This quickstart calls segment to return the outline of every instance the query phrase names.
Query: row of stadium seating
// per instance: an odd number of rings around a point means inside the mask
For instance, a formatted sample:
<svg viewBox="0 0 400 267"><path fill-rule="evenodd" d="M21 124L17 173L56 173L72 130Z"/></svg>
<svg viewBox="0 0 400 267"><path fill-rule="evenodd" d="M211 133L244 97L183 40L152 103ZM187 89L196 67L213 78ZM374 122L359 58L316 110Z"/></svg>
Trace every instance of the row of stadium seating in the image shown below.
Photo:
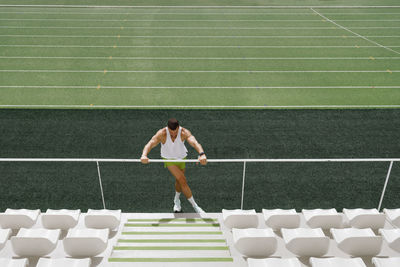
<svg viewBox="0 0 400 267"><path fill-rule="evenodd" d="M81 210L56 210L48 209L45 213L41 214L40 210L14 209L8 209L0 215L0 249L2 249L14 231L18 230L17 234L11 237L10 242L14 254L24 258L18 259L4 258L0 258L0 266L24 267L29 265L28 257L42 257L53 252L56 248L63 231L68 231L62 241L65 254L80 259L64 258L53 259L45 258L40 258L36 266L39 267L48 267L52 266L63 267L89 267L92 259L88 258L101 254L107 248L110 231L117 230L120 224L121 216L121 210L97 210L89 209L84 218L84 223L87 229L73 229L78 223L81 214ZM38 220L41 216L41 225L45 228L31 229Z"/></svg>
<svg viewBox="0 0 400 267"><path fill-rule="evenodd" d="M311 210L303 209L302 212L307 223L311 228L320 228L324 229L350 227L359 228L369 228L376 229L383 228L386 218L392 223L398 227L400 227L400 209L384 209L384 213L380 213L377 209L343 209L343 215L338 213L335 209L317 209ZM262 211L266 225L274 230L277 230L283 228L298 228L300 223L300 214L294 209L285 210L281 209L275 209L271 210L263 209ZM222 211L224 223L228 228L256 228L258 225L258 217L255 210L228 210L224 209Z"/></svg>
<svg viewBox="0 0 400 267"><path fill-rule="evenodd" d="M317 209L311 210L303 209L300 215L293 209L289 210L275 209L271 210L263 209L262 214L265 224L258 229L260 221L259 216L255 210L222 210L222 216L225 227L232 231L233 246L247 261L249 267L281 267L285 266L296 267L303 266L298 258L274 258L278 245L278 239L282 239L285 249L301 258L310 257L309 264L313 267L367 267L361 257L370 259L381 252L384 239L390 249L400 253L400 230L396 227L400 225L400 209L385 209L383 214L374 209L343 209L343 213L339 213L334 209ZM374 257L371 262L377 267L400 267L400 257L388 257L384 258ZM328 251L333 244L341 251L347 254L350 258L343 258L328 256ZM384 229L386 220L390 222L392 229ZM305 224L300 228L301 217L304 218Z"/></svg>
<svg viewBox="0 0 400 267"><path fill-rule="evenodd" d="M60 210L55 210L49 209L42 215L40 210L14 209L6 209L5 213L0 213L0 224L1 228L5 229L9 228L10 229L31 228L37 221L40 215L42 220L43 227L47 229L54 229L67 230L76 226L78 222L81 212L81 210L68 210L64 209ZM121 210L97 210L89 209L85 216L85 224L87 228L103 229L107 228L113 230L119 226L121 218Z"/></svg>
<svg viewBox="0 0 400 267"><path fill-rule="evenodd" d="M386 240L390 248L400 253L400 229L380 229L379 232L382 236L378 236L369 228L363 229L350 228L342 229L336 229L332 228L331 233L337 245L337 247L347 254L353 256L375 256L380 253L383 241L382 237ZM321 228L310 229L306 228L289 229L283 228L281 231L286 248L291 252L301 257L319 257L325 255L328 251L330 244L330 237L326 236ZM233 228L232 231L235 248L242 254L247 257L267 257L275 253L277 248L277 241L276 234L270 229L239 229Z"/></svg>
<svg viewBox="0 0 400 267"><path fill-rule="evenodd" d="M333 257L335 258L317 258L311 257L309 261L312 267L367 267L361 258L348 258L348 259ZM248 266L251 267L302 267L301 262L296 258L280 259L276 258L260 259L254 259L250 258L248 261ZM396 267L400 266L400 258L379 258L375 257L371 259L375 267Z"/></svg>
<svg viewBox="0 0 400 267"><path fill-rule="evenodd" d="M80 259L72 259L68 258L58 259L40 258L36 266L37 267L90 267L91 263L92 262L90 258ZM29 264L29 260L25 258L23 259L14 259L0 258L0 266L5 267L27 267Z"/></svg>

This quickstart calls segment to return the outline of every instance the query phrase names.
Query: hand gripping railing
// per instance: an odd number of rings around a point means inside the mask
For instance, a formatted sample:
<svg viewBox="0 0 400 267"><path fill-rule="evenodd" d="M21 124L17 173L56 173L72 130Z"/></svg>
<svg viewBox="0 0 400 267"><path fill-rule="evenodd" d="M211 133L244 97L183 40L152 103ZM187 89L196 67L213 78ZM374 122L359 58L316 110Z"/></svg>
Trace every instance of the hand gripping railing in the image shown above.
<svg viewBox="0 0 400 267"><path fill-rule="evenodd" d="M380 211L382 203L392 168L394 162L400 161L400 158L340 158L326 158L324 159L207 159L207 163L239 163L243 162L242 194L241 195L241 209L243 209L244 192L245 184L246 162L390 162L384 185L377 210ZM142 161L139 159L116 159L94 158L0 158L0 162L96 162L97 166L99 182L102 197L103 207L106 208L101 178L100 167L99 162L139 163ZM197 159L174 160L154 159L149 159L149 163L179 162L196 163L200 161Z"/></svg>

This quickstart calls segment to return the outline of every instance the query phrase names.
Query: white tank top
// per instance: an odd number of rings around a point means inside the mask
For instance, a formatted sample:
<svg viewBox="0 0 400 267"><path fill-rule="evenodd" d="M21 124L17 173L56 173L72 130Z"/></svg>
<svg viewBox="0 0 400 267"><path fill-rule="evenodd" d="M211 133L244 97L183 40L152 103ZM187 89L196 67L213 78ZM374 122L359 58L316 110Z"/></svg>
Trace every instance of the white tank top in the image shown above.
<svg viewBox="0 0 400 267"><path fill-rule="evenodd" d="M187 155L187 150L181 138L181 133L182 129L180 126L179 128L177 136L174 142L173 143L168 128L169 127L165 127L167 135L165 144L161 144L161 156L162 158L173 159L182 159L186 157Z"/></svg>

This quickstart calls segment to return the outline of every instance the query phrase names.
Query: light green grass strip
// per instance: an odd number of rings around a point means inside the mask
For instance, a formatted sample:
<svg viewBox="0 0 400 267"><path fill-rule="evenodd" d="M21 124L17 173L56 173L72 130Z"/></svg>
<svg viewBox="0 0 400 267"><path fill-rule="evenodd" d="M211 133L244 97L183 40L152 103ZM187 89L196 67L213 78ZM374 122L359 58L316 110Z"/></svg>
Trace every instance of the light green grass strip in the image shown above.
<svg viewBox="0 0 400 267"><path fill-rule="evenodd" d="M112 249L117 250L229 250L229 246L116 246Z"/></svg>
<svg viewBox="0 0 400 267"><path fill-rule="evenodd" d="M111 262L233 262L233 258L109 258L108 261Z"/></svg>
<svg viewBox="0 0 400 267"><path fill-rule="evenodd" d="M127 223L123 226L128 227L218 227L220 226L219 223L203 223L205 224L190 223L184 224L186 223L180 224L182 223L170 224L163 224L155 223L149 224L141 223L133 224Z"/></svg>
<svg viewBox="0 0 400 267"><path fill-rule="evenodd" d="M184 231L166 232L145 232L141 231L139 232L122 232L122 235L222 235L222 232L220 231Z"/></svg>
<svg viewBox="0 0 400 267"><path fill-rule="evenodd" d="M223 239L118 239L119 244L120 243L224 243L227 242Z"/></svg>
<svg viewBox="0 0 400 267"><path fill-rule="evenodd" d="M167 218L163 218L161 219L128 219L128 222L152 222L154 221L159 223L168 222L218 222L218 219L206 218L170 218L172 219Z"/></svg>

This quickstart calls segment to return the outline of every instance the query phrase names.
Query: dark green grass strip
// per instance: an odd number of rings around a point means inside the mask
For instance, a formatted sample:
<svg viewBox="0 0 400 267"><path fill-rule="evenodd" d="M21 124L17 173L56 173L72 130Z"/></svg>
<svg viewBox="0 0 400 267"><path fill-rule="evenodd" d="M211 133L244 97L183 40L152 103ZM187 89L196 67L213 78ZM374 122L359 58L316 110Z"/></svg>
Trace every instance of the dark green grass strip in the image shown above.
<svg viewBox="0 0 400 267"><path fill-rule="evenodd" d="M229 250L229 246L116 246L112 249L117 250Z"/></svg>
<svg viewBox="0 0 400 267"><path fill-rule="evenodd" d="M118 239L119 244L120 243L224 243L227 242L223 239Z"/></svg>
<svg viewBox="0 0 400 267"><path fill-rule="evenodd" d="M150 222L155 221L158 223L178 222L207 222L214 223L219 221L217 219L207 218L180 218L178 219L174 218L168 219L170 218L165 218L161 219L128 219L128 222Z"/></svg>
<svg viewBox="0 0 400 267"><path fill-rule="evenodd" d="M233 258L109 258L108 261L111 262L233 262Z"/></svg>
<svg viewBox="0 0 400 267"><path fill-rule="evenodd" d="M220 231L184 231L166 232L145 232L141 231L139 232L122 232L122 235L222 235L222 232Z"/></svg>
<svg viewBox="0 0 400 267"><path fill-rule="evenodd" d="M152 224L141 223L133 224L127 223L123 225L126 227L218 227L220 226L219 223L203 223L205 224L189 223L186 224L182 223L171 224L157 223L150 223Z"/></svg>

